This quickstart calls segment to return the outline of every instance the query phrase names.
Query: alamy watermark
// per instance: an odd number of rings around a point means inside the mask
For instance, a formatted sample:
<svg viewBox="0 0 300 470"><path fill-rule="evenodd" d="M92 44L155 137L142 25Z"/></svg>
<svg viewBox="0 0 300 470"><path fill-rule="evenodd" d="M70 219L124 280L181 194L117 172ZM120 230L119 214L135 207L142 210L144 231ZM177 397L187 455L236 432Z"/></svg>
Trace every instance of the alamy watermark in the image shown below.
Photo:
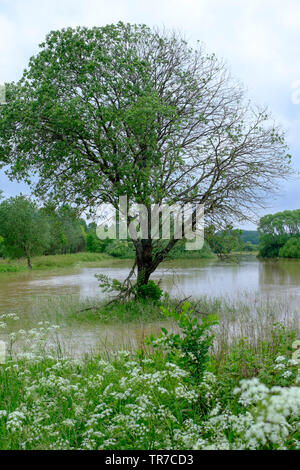
<svg viewBox="0 0 300 470"><path fill-rule="evenodd" d="M160 240L181 239L186 239L185 248L187 251L199 250L204 246L204 205L198 204L187 204L181 205L177 204L170 206L167 204L153 204L150 209L141 204L132 204L128 207L128 199L126 195L119 198L119 204L117 209L110 204L104 204L100 205L97 211L97 218L98 222L96 231L98 238L102 240L109 239L127 240L130 237L132 240L145 239Z"/></svg>
<svg viewBox="0 0 300 470"><path fill-rule="evenodd" d="M5 85L0 83L0 105L6 104L6 87Z"/></svg>

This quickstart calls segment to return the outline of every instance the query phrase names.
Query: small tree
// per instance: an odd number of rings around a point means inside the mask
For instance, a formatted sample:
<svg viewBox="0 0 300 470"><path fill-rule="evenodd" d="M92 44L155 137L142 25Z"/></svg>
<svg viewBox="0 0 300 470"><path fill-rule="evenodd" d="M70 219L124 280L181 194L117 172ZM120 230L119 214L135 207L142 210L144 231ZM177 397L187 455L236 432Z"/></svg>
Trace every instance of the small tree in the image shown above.
<svg viewBox="0 0 300 470"><path fill-rule="evenodd" d="M213 225L207 228L206 235L206 240L208 241L209 245L212 250L220 259L225 260L229 257L232 251L236 250L241 247L241 230L237 229L233 229L232 225L230 225L223 230L217 231L215 226Z"/></svg>
<svg viewBox="0 0 300 470"><path fill-rule="evenodd" d="M0 161L10 166L9 173L11 177L25 178L28 182L32 171L38 174L39 180L35 188L36 194L83 208L109 203L118 208L119 196L128 196L129 204L136 203L143 204L150 211L151 204L205 204L206 222L219 228L234 220L242 221L256 218L257 206L264 206L266 193L275 190L278 179L289 175L289 159L281 130L271 120L266 110L253 107L245 101L242 87L231 78L223 63L200 47L193 49L188 46L187 42L176 35L151 30L146 25L118 24L103 27L67 29L51 32L43 43L39 54L32 58L20 82L7 85L6 103L0 107ZM147 284L150 276L178 242L173 236L166 242L159 240L134 240L139 284ZM149 217L148 226L151 234L151 221Z"/></svg>
<svg viewBox="0 0 300 470"><path fill-rule="evenodd" d="M31 260L31 256L40 254L45 250L49 243L49 227L46 219L42 215L34 202L24 196L23 195L3 201L0 205L0 234L4 239L4 252L13 258L26 257L29 270L32 270Z"/></svg>

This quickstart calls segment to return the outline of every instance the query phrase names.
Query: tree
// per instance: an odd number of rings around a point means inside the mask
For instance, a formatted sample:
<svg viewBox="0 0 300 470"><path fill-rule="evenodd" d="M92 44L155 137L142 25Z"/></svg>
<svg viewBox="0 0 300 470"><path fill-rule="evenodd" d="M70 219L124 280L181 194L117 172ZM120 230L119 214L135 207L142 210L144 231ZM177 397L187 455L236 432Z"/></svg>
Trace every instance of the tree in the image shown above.
<svg viewBox="0 0 300 470"><path fill-rule="evenodd" d="M207 230L206 234L206 238L212 251L221 259L224 260L228 259L232 251L240 248L241 244L241 230L237 229L233 229L232 225L227 226L224 230L217 231L215 226L211 225Z"/></svg>
<svg viewBox="0 0 300 470"><path fill-rule="evenodd" d="M0 257L4 257L4 239L0 234Z"/></svg>
<svg viewBox="0 0 300 470"><path fill-rule="evenodd" d="M101 252L101 248L100 241L97 236L95 232L94 234L91 230L87 235L86 240L86 248L88 252L94 253Z"/></svg>
<svg viewBox="0 0 300 470"><path fill-rule="evenodd" d="M26 257L29 270L32 270L31 257L42 253L49 243L49 227L47 222L33 201L21 195L14 198L7 199L0 204L0 234L3 238L4 252L14 258Z"/></svg>
<svg viewBox="0 0 300 470"><path fill-rule="evenodd" d="M300 236L298 235L299 236L292 237L285 243L283 247L281 247L279 251L279 255L280 257L289 258L300 258Z"/></svg>
<svg viewBox="0 0 300 470"><path fill-rule="evenodd" d="M57 210L55 209L54 205L50 203L45 206L42 210L43 215L47 218L50 228L50 243L46 254L59 254L74 253L82 251L86 248L86 242L85 237L86 237L84 221L81 221L76 215L75 211L71 208L67 206L61 207Z"/></svg>
<svg viewBox="0 0 300 470"><path fill-rule="evenodd" d="M280 178L289 176L289 158L281 129L271 121L267 112L253 107L245 101L243 88L232 79L224 64L213 55L207 54L201 46L194 50L182 39L175 34L161 33L145 26L120 23L103 27L67 29L50 32L37 56L31 58L27 69L19 82L6 85L6 104L0 108L0 161L9 166L8 172L11 178L23 178L30 183L32 171L38 174L38 182L35 187L35 194L54 201L73 204L82 209L107 202L118 208L119 196L127 195L129 202L143 204L149 209L152 204L205 204L206 223L221 227L234 220L251 220L256 214L257 206L263 206L268 192L275 189ZM172 236L170 240L134 240L139 284L147 283L150 276L178 241ZM147 225L151 229L150 216Z"/></svg>
<svg viewBox="0 0 300 470"><path fill-rule="evenodd" d="M247 252L254 252L258 250L258 245L253 243L249 241L245 241L247 242L242 242L241 249L242 251Z"/></svg>
<svg viewBox="0 0 300 470"><path fill-rule="evenodd" d="M288 210L273 214L269 214L261 218L258 229L259 237L259 252L260 256L265 257L274 258L279 256L292 257L291 254L297 255L298 243L297 239L300 235L300 210Z"/></svg>

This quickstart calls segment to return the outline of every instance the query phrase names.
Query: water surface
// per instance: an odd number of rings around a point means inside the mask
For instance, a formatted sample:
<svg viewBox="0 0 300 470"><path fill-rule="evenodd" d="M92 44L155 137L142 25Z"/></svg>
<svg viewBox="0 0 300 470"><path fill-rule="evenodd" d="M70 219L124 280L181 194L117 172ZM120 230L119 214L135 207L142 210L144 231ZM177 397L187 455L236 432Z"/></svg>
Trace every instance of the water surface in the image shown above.
<svg viewBox="0 0 300 470"><path fill-rule="evenodd" d="M279 300L287 313L299 314L300 308L300 260L279 260L261 261L252 256L244 256L239 263L228 263L215 260L178 260L164 264L151 277L156 281L161 281L161 287L172 296L180 299L189 297L198 298L203 296L237 298L248 295L247 302L252 303L252 299ZM56 299L67 304L70 298L76 305L89 298L92 303L104 297L94 274L101 273L121 281L127 277L132 264L130 261L121 261L111 267L92 267L0 274L0 313L15 313L22 318L17 327L26 328L26 320L31 319L31 326L37 324L43 309L52 311L52 303ZM158 333L163 323L159 322L146 324L136 323L116 325L86 324L64 327L60 340L66 348L76 354L96 349L109 350L113 344L123 348L140 346L143 342L144 337L153 332ZM64 315L64 307L60 308Z"/></svg>
<svg viewBox="0 0 300 470"><path fill-rule="evenodd" d="M161 282L161 287L173 297L183 298L190 296L198 298L204 295L213 296L229 296L234 297L242 292L257 293L263 296L287 296L294 298L295 302L300 302L300 260L285 260L259 261L253 256L246 256L238 263L230 263L217 261L197 260L178 260L164 264L152 275L152 279ZM38 271L17 273L6 273L0 275L0 312L14 311L21 312L28 309L37 298L42 298L58 296L72 296L81 300L102 298L104 295L99 287L95 274L100 273L119 280L123 280L127 277L132 262L125 260L112 267L84 268L65 270Z"/></svg>

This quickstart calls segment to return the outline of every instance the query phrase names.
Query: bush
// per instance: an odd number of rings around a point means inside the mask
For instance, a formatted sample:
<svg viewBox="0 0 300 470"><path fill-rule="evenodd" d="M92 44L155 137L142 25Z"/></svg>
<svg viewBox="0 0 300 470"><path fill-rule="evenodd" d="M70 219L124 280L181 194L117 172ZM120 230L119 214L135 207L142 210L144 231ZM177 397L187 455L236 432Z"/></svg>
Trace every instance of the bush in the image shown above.
<svg viewBox="0 0 300 470"><path fill-rule="evenodd" d="M148 299L150 299L156 301L160 300L162 296L163 292L155 282L151 280L149 280L147 284L143 285L137 287L137 298Z"/></svg>
<svg viewBox="0 0 300 470"><path fill-rule="evenodd" d="M280 257L289 258L300 258L300 237L291 237L279 251L279 255Z"/></svg>
<svg viewBox="0 0 300 470"><path fill-rule="evenodd" d="M168 359L176 362L184 369L189 371L195 382L200 382L203 378L204 373L209 360L209 350L212 344L213 339L213 335L210 331L212 326L218 323L215 316L204 316L201 322L194 314L194 310L190 308L190 304L185 302L180 313L178 313L174 310L170 310L160 307L165 316L173 318L181 329L181 333L170 333L164 328L162 328L162 333L158 340L152 337L150 339L153 346L155 347L163 345L168 354Z"/></svg>

